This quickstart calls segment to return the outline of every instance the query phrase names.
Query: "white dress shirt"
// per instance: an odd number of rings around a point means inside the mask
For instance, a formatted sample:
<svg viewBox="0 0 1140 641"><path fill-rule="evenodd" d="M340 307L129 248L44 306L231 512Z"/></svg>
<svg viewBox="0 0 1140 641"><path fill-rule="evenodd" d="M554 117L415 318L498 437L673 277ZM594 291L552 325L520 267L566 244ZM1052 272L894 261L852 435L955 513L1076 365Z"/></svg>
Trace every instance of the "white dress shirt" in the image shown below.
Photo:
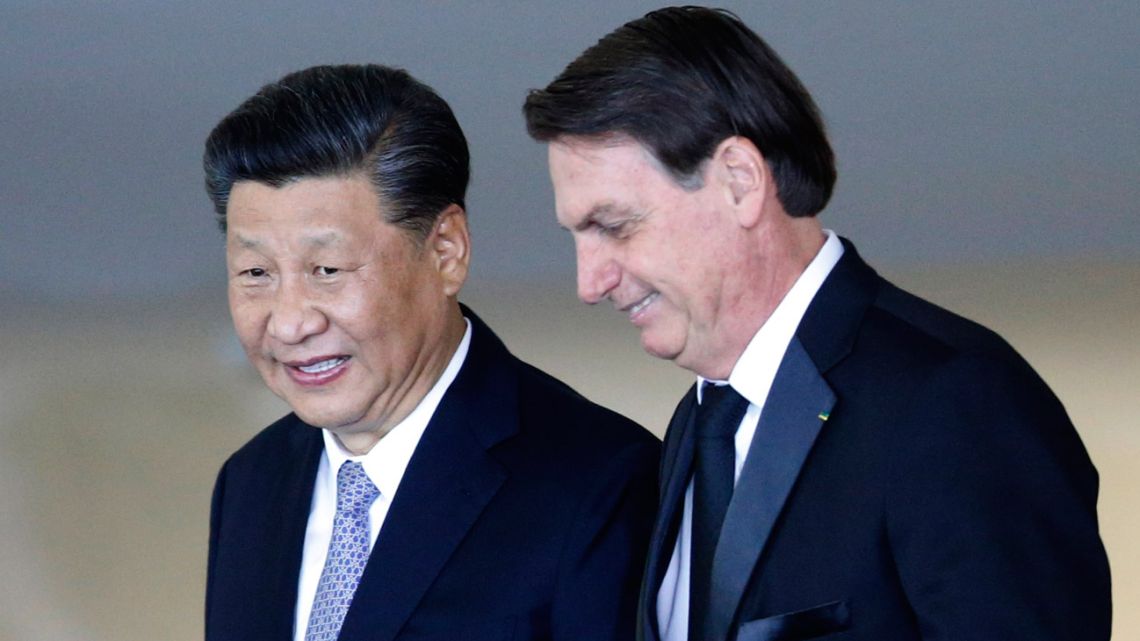
<svg viewBox="0 0 1140 641"><path fill-rule="evenodd" d="M735 457L734 484L739 478L762 411L780 363L810 303L844 251L842 243L834 232L825 229L827 238L823 246L749 343L734 366L727 381L707 381L718 385L729 384L750 403L735 434ZM670 562L657 595L657 616L662 641L688 641L689 613L689 576L691 545L693 485L690 479L684 498L682 520ZM697 402L701 401L701 386L707 379L697 376Z"/></svg>
<svg viewBox="0 0 1140 641"><path fill-rule="evenodd" d="M461 342L441 376L412 412L378 441L369 452L363 455L353 455L345 450L330 431L322 430L325 446L318 468L304 543L295 612L294 641L304 641L307 626L318 584L327 556L336 509L337 474L342 463L349 460L360 461L367 475L379 491L379 496L372 505L369 512L370 548L374 545L407 466L428 424L444 394L457 375L468 352L471 336L471 323L465 319L467 326Z"/></svg>

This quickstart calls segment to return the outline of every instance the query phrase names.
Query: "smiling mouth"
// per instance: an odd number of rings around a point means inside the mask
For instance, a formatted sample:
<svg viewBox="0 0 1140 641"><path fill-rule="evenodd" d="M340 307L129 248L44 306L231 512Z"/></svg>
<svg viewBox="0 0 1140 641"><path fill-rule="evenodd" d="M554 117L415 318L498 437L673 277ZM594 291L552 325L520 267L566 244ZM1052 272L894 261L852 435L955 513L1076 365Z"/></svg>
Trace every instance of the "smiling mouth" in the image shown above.
<svg viewBox="0 0 1140 641"><path fill-rule="evenodd" d="M319 374L333 369L347 361L349 357L336 357L324 360L308 365L295 367L299 370L308 374Z"/></svg>
<svg viewBox="0 0 1140 641"><path fill-rule="evenodd" d="M627 308L628 315L633 319L637 316L656 300L659 296L659 292L653 292L648 295Z"/></svg>
<svg viewBox="0 0 1140 641"><path fill-rule="evenodd" d="M291 379L296 383L306 387L321 386L339 378L347 369L347 364L350 359L350 356L335 356L333 357L319 357L313 360L307 361L284 362L285 369Z"/></svg>

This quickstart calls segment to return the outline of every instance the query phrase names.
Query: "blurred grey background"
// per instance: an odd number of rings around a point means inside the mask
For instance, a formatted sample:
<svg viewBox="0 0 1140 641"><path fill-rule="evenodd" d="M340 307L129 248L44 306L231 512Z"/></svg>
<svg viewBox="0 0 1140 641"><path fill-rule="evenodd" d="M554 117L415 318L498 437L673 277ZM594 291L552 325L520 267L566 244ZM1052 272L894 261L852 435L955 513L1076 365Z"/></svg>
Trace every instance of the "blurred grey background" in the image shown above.
<svg viewBox="0 0 1140 641"><path fill-rule="evenodd" d="M209 493L215 472L227 455L284 410L246 365L232 333L225 304L222 240L201 187L200 145L217 120L268 81L312 64L374 61L406 68L449 100L470 140L474 165L469 205L475 245L474 273L464 297L518 353L660 434L690 376L640 353L635 332L613 311L576 302L572 243L554 222L543 148L526 139L519 108L527 89L544 85L574 56L609 30L660 5L646 2L194 2L3 0L0 9L0 409L0 640L200 639ZM1115 580L1116 639L1140 638L1140 475L1136 405L1140 376L1140 175L1140 3L995 2L726 2L795 68L824 111L839 160L840 180L823 222L856 242L865 258L898 283L999 330L1028 357L1064 401L1102 475L1100 517Z"/></svg>

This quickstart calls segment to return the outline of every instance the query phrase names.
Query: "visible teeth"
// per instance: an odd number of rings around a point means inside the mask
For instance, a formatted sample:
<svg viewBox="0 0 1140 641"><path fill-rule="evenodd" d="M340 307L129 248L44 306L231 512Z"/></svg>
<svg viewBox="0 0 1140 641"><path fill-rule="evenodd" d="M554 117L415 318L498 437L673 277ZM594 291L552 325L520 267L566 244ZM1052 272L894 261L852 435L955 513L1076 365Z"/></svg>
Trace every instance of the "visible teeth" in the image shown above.
<svg viewBox="0 0 1140 641"><path fill-rule="evenodd" d="M655 291L630 308L629 313L631 315L635 315L646 307L655 300L658 295Z"/></svg>
<svg viewBox="0 0 1140 641"><path fill-rule="evenodd" d="M348 359L344 357L338 357L305 366L300 366L297 368L306 373L314 374L330 370L336 367Z"/></svg>

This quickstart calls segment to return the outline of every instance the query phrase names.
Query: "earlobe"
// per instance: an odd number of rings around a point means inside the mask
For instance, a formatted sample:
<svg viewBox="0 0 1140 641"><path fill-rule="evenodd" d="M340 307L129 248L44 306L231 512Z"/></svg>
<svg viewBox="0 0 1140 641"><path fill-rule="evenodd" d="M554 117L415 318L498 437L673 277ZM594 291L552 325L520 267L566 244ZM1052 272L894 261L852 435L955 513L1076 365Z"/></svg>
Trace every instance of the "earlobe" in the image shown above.
<svg viewBox="0 0 1140 641"><path fill-rule="evenodd" d="M467 278L470 256L470 241L465 210L453 203L441 212L435 223L429 241L430 247L443 282L445 296L456 296Z"/></svg>

